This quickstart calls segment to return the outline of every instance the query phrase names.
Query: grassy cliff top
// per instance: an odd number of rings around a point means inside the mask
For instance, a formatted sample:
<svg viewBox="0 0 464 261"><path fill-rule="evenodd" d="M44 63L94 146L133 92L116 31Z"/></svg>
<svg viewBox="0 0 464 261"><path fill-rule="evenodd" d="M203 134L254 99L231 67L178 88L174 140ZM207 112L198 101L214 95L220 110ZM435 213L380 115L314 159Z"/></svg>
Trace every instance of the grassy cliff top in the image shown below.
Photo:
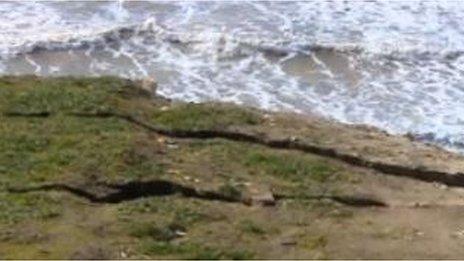
<svg viewBox="0 0 464 261"><path fill-rule="evenodd" d="M458 189L441 189L433 184L416 180L433 181L458 186L462 180L457 173L463 170L463 158L436 148L412 142L405 137L392 136L371 128L339 124L317 118L280 113L271 113L229 104L212 103L196 104L173 102L153 95L136 82L111 77L93 78L42 78L26 77L0 77L0 258L190 258L217 259L270 258L451 257L463 252L457 239L443 237L457 252L424 249L424 244L434 245L435 237L404 250L404 241L427 229L427 219L432 214L454 223L456 213L443 211L439 215L434 208L416 210L423 204L453 205L461 195ZM407 223L410 217L415 217L416 224Z"/></svg>

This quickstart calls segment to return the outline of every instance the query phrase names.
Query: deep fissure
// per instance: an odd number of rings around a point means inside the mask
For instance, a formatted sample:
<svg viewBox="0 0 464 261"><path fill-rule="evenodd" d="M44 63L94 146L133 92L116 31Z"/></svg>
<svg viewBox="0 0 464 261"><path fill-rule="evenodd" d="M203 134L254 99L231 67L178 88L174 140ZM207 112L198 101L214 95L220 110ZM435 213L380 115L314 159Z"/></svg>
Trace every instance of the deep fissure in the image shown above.
<svg viewBox="0 0 464 261"><path fill-rule="evenodd" d="M134 181L119 183L95 183L99 189L111 190L98 196L99 193L93 193L81 187L60 183L54 183L46 184L30 187L16 187L8 188L7 191L11 193L25 193L41 191L64 191L79 197L84 198L93 203L103 203L116 204L121 202L134 200L145 197L157 197L170 196L178 194L186 198L193 198L205 200L212 200L224 202L247 204L248 200L244 197L230 196L216 191L202 190L165 180L152 180L148 181ZM372 199L366 197L331 195L314 195L298 196L279 194L274 194L275 200L285 200L289 199L300 200L320 200L327 199L344 205L356 207L387 207L387 204L378 200Z"/></svg>
<svg viewBox="0 0 464 261"><path fill-rule="evenodd" d="M122 119L153 132L166 136L177 138L211 139L218 138L234 141L251 143L266 146L270 148L279 149L296 150L342 161L351 165L375 170L382 173L390 175L407 177L428 182L438 182L449 186L464 187L464 173L451 173L435 170L429 170L418 167L411 167L400 165L371 161L361 157L340 152L333 148L324 147L313 144L302 143L297 140L291 139L270 139L249 134L224 130L184 130L168 129L150 124L128 115L110 112L102 112L100 113L73 113L70 115L81 117L114 117Z"/></svg>
<svg viewBox="0 0 464 261"><path fill-rule="evenodd" d="M451 173L435 170L430 170L419 167L410 167L406 166L366 160L365 158L341 152L333 148L320 146L314 144L302 143L294 139L270 139L249 134L239 132L224 130L191 130L169 129L154 125L140 120L130 115L111 112L99 112L93 113L75 112L68 115L79 117L83 117L106 118L113 117L121 119L150 131L166 136L183 139L211 139L218 138L238 142L244 142L266 146L270 148L279 149L296 150L338 160L354 166L372 169L385 174L412 178L418 180L429 182L437 182L449 186L464 187L464 173ZM8 112L3 115L11 117L48 117L53 114L47 112L30 113Z"/></svg>
<svg viewBox="0 0 464 261"><path fill-rule="evenodd" d="M66 184L58 183L45 184L33 187L17 188L9 188L8 191L14 193L22 193L38 191L65 191L88 200L94 203L120 203L120 202L133 200L144 197L157 197L168 196L176 194L180 194L184 197L193 198L197 198L207 200L215 200L227 202L237 202L240 200L212 191L202 191L172 182L163 180L153 180L151 181L133 181L122 183L97 183L97 188L109 190L109 192L98 195L98 193L93 193L85 189L79 187Z"/></svg>

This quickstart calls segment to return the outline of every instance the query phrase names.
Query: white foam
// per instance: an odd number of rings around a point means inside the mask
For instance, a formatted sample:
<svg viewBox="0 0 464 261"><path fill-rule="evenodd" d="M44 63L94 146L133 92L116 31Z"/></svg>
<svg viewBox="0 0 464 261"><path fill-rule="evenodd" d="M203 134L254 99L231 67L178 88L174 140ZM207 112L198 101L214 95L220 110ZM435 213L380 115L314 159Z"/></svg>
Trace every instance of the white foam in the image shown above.
<svg viewBox="0 0 464 261"><path fill-rule="evenodd" d="M160 81L160 93L172 98L193 101L218 100L249 104L267 109L282 109L305 113L318 113L344 122L370 124L398 133L433 134L433 139L445 145L463 143L464 101L464 31L460 25L464 17L464 6L463 2L439 1L416 2L352 1L260 2L147 2L116 1L106 2L0 2L0 65L0 73L16 73L14 65L9 65L10 60L23 58L32 66L31 73L60 75L74 73L77 65L84 74L113 74L132 78L153 76ZM299 56L311 57L323 78L309 82L282 69L282 65ZM360 75L355 83L347 84L342 75L331 67L330 62L318 56L318 51L344 56L349 62L348 69ZM47 65L43 52L71 51L52 65ZM88 63L79 62L79 54L85 54ZM38 46L45 51L37 51Z"/></svg>

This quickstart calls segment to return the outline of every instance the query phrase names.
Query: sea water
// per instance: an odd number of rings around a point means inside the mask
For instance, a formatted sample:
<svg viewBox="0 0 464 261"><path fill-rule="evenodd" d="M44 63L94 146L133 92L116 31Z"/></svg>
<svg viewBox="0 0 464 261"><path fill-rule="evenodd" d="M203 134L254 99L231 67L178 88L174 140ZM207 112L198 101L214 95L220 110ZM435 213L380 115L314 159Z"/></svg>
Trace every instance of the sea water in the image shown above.
<svg viewBox="0 0 464 261"><path fill-rule="evenodd" d="M464 151L464 19L464 1L354 1L256 2L130 1L95 2L81 1L68 2L12 1L0 3L0 74L75 75L114 75L130 78L154 77L159 83L159 93L170 98L196 102L213 100L233 102L271 110L284 110L307 114L317 114L343 122L372 125L397 134L411 133L419 139L435 143L451 149Z"/></svg>

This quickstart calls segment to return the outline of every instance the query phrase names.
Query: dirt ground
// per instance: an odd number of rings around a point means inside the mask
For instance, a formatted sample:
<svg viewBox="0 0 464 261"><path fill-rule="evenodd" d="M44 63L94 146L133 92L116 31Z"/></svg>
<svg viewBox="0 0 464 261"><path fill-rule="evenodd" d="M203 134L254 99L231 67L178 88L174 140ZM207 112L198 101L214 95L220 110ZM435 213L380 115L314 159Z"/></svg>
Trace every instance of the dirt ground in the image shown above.
<svg viewBox="0 0 464 261"><path fill-rule="evenodd" d="M370 127L345 125L313 117L267 112L226 104L188 104L169 101L141 89L139 83L113 78L67 78L43 79L32 77L3 77L0 83L0 259L30 259L73 258L77 259L182 258L205 259L315 259L404 259L455 259L464 257L464 191L461 187L464 157L400 136L392 136Z"/></svg>

